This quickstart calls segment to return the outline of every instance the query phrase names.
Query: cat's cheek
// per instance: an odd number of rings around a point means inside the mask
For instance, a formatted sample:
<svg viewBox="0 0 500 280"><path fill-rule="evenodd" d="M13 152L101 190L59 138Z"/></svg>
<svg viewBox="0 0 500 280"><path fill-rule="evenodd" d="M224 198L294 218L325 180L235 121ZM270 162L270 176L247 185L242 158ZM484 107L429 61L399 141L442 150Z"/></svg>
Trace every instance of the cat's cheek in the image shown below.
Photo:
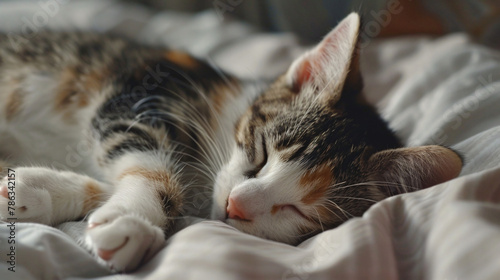
<svg viewBox="0 0 500 280"><path fill-rule="evenodd" d="M211 219L225 221L226 215L227 201L230 193L233 188L244 180L244 177L231 174L228 170L222 170L218 175L214 186L213 197L213 202L211 212Z"/></svg>
<svg viewBox="0 0 500 280"><path fill-rule="evenodd" d="M262 238L288 244L297 244L301 235L298 230L298 226L291 220L281 217L274 216L270 214L266 214L253 221L246 221L230 219L226 220L226 223L244 233L256 236Z"/></svg>
<svg viewBox="0 0 500 280"><path fill-rule="evenodd" d="M211 209L211 219L216 220L225 221L226 213L226 212L223 205L219 202L214 200L214 202Z"/></svg>
<svg viewBox="0 0 500 280"><path fill-rule="evenodd" d="M245 153L238 148L234 146L229 162L222 167L217 174L213 188L213 194L211 214L211 218L217 220L225 221L226 217L226 211L228 198L234 187L242 183L247 178L243 176L245 171L249 169L248 162Z"/></svg>

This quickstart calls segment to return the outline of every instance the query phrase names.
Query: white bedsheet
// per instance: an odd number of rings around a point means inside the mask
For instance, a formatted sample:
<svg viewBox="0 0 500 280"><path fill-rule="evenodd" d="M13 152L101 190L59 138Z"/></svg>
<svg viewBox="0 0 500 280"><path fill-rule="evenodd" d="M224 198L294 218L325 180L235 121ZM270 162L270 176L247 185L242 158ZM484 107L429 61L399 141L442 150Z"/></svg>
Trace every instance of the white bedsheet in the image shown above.
<svg viewBox="0 0 500 280"><path fill-rule="evenodd" d="M193 225L173 236L166 247L153 259L134 273L126 275L112 275L62 231L38 224L16 224L16 273L8 271L9 230L6 224L0 224L0 279L168 279L448 279L500 279L500 53L470 43L464 35L456 34L438 39L420 38L404 38L370 43L364 51L362 61L368 98L377 105L407 145L442 144L450 146L463 154L466 163L460 178L425 190L390 198L372 207L363 217L354 219L335 229L324 232L295 247L269 241L244 234L220 222L208 221ZM69 1L46 23L50 27L91 29L101 31L115 30L144 41L170 44L208 58L221 67L246 78L268 78L279 74L301 49L290 35L255 34L251 29L241 24L221 22L215 14L207 12L191 17L167 12L158 14L109 1ZM20 30L23 16L30 19L41 7L27 7L25 2L0 3L0 27L4 30ZM78 230L79 224L69 223L64 228L66 232Z"/></svg>

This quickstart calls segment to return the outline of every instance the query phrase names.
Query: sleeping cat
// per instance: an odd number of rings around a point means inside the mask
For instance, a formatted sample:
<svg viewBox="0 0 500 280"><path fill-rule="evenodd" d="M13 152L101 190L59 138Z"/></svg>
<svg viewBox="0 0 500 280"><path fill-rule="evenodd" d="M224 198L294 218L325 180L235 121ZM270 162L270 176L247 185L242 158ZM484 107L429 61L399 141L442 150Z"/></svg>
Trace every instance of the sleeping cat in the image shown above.
<svg viewBox="0 0 500 280"><path fill-rule="evenodd" d="M434 185L458 176L462 166L461 158L450 149L438 146L404 148L386 124L362 98L362 84L356 47L360 24L358 14L350 14L314 48L295 60L286 73L265 89L242 81L182 52L136 44L114 37L85 33L39 33L29 42L11 46L8 35L0 35L0 164L3 179L0 184L0 218L53 225L84 218L87 222L84 244L100 261L116 271L130 271L153 256L164 244L177 220L186 215L194 193L213 187L212 218L223 221L246 233L290 244L296 244L315 234L339 225L349 218L362 215L372 204L389 196Z"/></svg>

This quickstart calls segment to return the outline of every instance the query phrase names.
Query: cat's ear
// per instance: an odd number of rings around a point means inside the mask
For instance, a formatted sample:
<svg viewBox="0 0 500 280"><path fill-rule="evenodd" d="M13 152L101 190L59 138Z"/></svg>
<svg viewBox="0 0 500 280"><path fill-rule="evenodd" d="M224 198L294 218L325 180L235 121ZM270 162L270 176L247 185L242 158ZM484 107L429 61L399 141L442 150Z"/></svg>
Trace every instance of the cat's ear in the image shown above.
<svg viewBox="0 0 500 280"><path fill-rule="evenodd" d="M463 163L461 157L456 153L450 149L441 146L431 145L426 146L386 150L376 153L369 158L368 165L371 173L373 174L371 179L374 181L388 182L386 190L381 190L387 195L392 195L408 191L413 191L429 187L452 179L458 176L461 171Z"/></svg>
<svg viewBox="0 0 500 280"><path fill-rule="evenodd" d="M318 94L331 101L336 101L340 98L344 85L352 84L361 87L361 82L359 78L359 71L356 47L358 40L358 36L360 25L360 19L357 13L352 13L343 20L313 49L305 53L293 62L286 75L286 83L294 92ZM348 77L350 70L355 70L349 76L353 77Z"/></svg>

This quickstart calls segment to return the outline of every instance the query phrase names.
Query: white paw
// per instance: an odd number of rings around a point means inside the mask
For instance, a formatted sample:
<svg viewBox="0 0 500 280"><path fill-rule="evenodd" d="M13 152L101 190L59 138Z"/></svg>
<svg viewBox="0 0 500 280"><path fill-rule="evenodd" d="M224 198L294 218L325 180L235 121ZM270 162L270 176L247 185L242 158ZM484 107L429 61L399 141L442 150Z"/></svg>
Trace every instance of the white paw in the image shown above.
<svg viewBox="0 0 500 280"><path fill-rule="evenodd" d="M15 177L5 177L0 180L0 220L5 221L9 218L15 218L20 222L33 222L51 225L52 219L52 200L48 191L37 184L41 180L37 180L38 172L30 172L29 168L18 168L15 173Z"/></svg>
<svg viewBox="0 0 500 280"><path fill-rule="evenodd" d="M97 211L90 217L88 227L86 233L85 244L98 258L100 262L102 262L113 270L118 272L131 271L152 258L165 244L165 239L163 231L158 227L153 225L145 219L137 216L115 212L109 212L104 209L101 209L105 211Z"/></svg>

